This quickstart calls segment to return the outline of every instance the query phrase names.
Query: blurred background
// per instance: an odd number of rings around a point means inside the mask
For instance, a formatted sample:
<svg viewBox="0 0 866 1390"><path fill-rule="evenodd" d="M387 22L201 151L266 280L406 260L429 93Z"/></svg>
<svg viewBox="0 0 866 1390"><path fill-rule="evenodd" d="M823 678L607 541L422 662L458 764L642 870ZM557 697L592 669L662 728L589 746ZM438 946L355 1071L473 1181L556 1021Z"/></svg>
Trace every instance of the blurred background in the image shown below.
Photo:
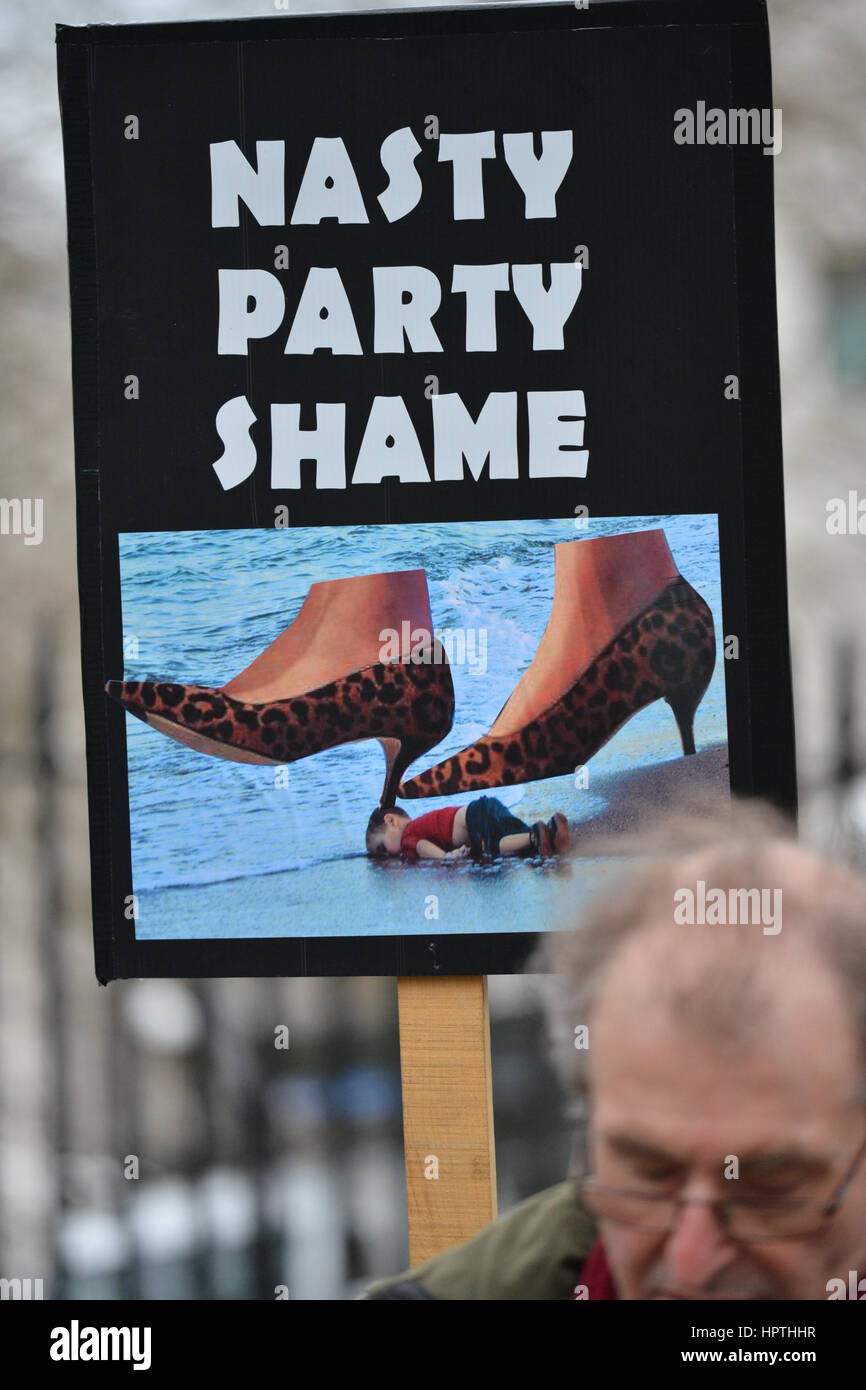
<svg viewBox="0 0 866 1390"><path fill-rule="evenodd" d="M0 865L0 1277L43 1279L46 1298L273 1298L277 1285L299 1299L344 1299L408 1264L395 981L390 979L282 981L126 981L100 990L93 974L84 737L79 640L65 208L53 25L218 18L389 6L231 0L0 0L0 450L3 497L43 497L46 542L26 547L21 536L0 536L2 687ZM864 726L866 535L828 533L828 502L866 494L866 42L862 0L769 0L776 106L783 109L784 147L775 162L778 276L791 618L802 827L816 841L860 854L866 841L866 730ZM494 1094L500 1211L564 1176L571 1144L563 1104L548 1063L536 984L531 978L490 979ZM274 1024L288 1028L289 1048L274 1047Z"/></svg>

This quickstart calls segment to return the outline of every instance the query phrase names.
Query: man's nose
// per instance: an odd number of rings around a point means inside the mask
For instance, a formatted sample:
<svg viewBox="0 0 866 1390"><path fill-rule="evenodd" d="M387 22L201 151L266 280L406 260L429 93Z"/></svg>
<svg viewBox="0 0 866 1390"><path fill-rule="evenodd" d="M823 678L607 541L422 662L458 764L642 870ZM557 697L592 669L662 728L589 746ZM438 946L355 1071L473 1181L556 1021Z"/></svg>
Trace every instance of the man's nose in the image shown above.
<svg viewBox="0 0 866 1390"><path fill-rule="evenodd" d="M725 1230L716 1212L708 1203L689 1202L681 1205L676 1224L668 1238L666 1252L671 1275L679 1287L697 1289L708 1287L716 1275L736 1257L737 1247Z"/></svg>

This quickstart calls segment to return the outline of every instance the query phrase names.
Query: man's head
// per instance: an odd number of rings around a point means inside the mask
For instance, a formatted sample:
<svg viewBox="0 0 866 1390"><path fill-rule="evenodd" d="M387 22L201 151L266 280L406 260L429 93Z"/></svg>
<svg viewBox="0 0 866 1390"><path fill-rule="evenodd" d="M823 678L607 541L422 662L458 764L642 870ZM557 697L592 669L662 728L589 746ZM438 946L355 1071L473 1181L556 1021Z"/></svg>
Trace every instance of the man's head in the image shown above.
<svg viewBox="0 0 866 1390"><path fill-rule="evenodd" d="M566 1078L586 1105L586 1203L596 1213L619 1296L629 1299L824 1299L831 1279L847 1280L850 1269L866 1276L866 884L852 874L798 846L786 824L766 810L739 807L690 827L698 844L683 852L652 855L617 892L594 905L578 929L559 938L556 951L561 986L558 1023L570 1036ZM762 917L744 910L749 889L767 890L766 900L781 904L781 930L765 931ZM696 909L687 923L675 908L689 889ZM854 1168L837 1212L832 1205Z"/></svg>
<svg viewBox="0 0 866 1390"><path fill-rule="evenodd" d="M402 836L409 817L401 808L394 807L387 810L378 807L370 817L366 833L366 849L371 857L379 858L400 855Z"/></svg>

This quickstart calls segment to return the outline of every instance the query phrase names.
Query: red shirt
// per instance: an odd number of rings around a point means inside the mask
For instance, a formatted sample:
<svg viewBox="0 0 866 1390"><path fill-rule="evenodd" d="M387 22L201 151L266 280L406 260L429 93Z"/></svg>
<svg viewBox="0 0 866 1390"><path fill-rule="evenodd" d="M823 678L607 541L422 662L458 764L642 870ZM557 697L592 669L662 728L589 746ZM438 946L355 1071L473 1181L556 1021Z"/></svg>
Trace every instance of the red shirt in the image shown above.
<svg viewBox="0 0 866 1390"><path fill-rule="evenodd" d="M427 840L446 852L454 848L453 839L453 826L459 807L446 807L426 814L408 822L403 832L401 843L401 852L417 857L417 846L421 840Z"/></svg>
<svg viewBox="0 0 866 1390"><path fill-rule="evenodd" d="M580 1275L578 1287L584 1287L589 1301L610 1300L618 1300L617 1292L607 1260L603 1243L598 1240L587 1258Z"/></svg>

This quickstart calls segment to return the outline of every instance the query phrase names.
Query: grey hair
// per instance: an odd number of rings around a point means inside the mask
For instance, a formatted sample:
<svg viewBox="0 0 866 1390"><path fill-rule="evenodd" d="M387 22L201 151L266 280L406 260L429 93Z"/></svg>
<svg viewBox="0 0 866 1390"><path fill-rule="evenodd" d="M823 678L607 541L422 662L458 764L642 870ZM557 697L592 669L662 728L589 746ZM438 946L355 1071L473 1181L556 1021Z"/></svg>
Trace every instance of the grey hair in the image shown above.
<svg viewBox="0 0 866 1390"><path fill-rule="evenodd" d="M605 887L576 915L573 903L565 905L563 929L552 933L542 948L540 964L553 972L548 1001L548 1031L557 1068L571 1102L571 1114L584 1126L587 1116L587 1050L575 1046L575 1025L589 1025L606 973L625 946L643 930L673 923L674 893L684 884L702 878L708 887L733 888L774 884L784 887L785 949L810 953L829 963L850 1006L862 1061L861 1075L866 1076L866 880L846 865L799 846L794 822L766 802L701 795L691 798L678 813L661 818L649 808L630 835L608 836L582 845L580 854L634 856L613 888ZM781 940L750 931L729 933L714 931L710 950L707 935L670 936L677 952L677 969L663 982L664 1000L678 1023L734 1054L747 1050L763 1025L773 994L773 971L765 968ZM808 874L791 874L794 854ZM725 953L727 969L720 971L720 951Z"/></svg>

